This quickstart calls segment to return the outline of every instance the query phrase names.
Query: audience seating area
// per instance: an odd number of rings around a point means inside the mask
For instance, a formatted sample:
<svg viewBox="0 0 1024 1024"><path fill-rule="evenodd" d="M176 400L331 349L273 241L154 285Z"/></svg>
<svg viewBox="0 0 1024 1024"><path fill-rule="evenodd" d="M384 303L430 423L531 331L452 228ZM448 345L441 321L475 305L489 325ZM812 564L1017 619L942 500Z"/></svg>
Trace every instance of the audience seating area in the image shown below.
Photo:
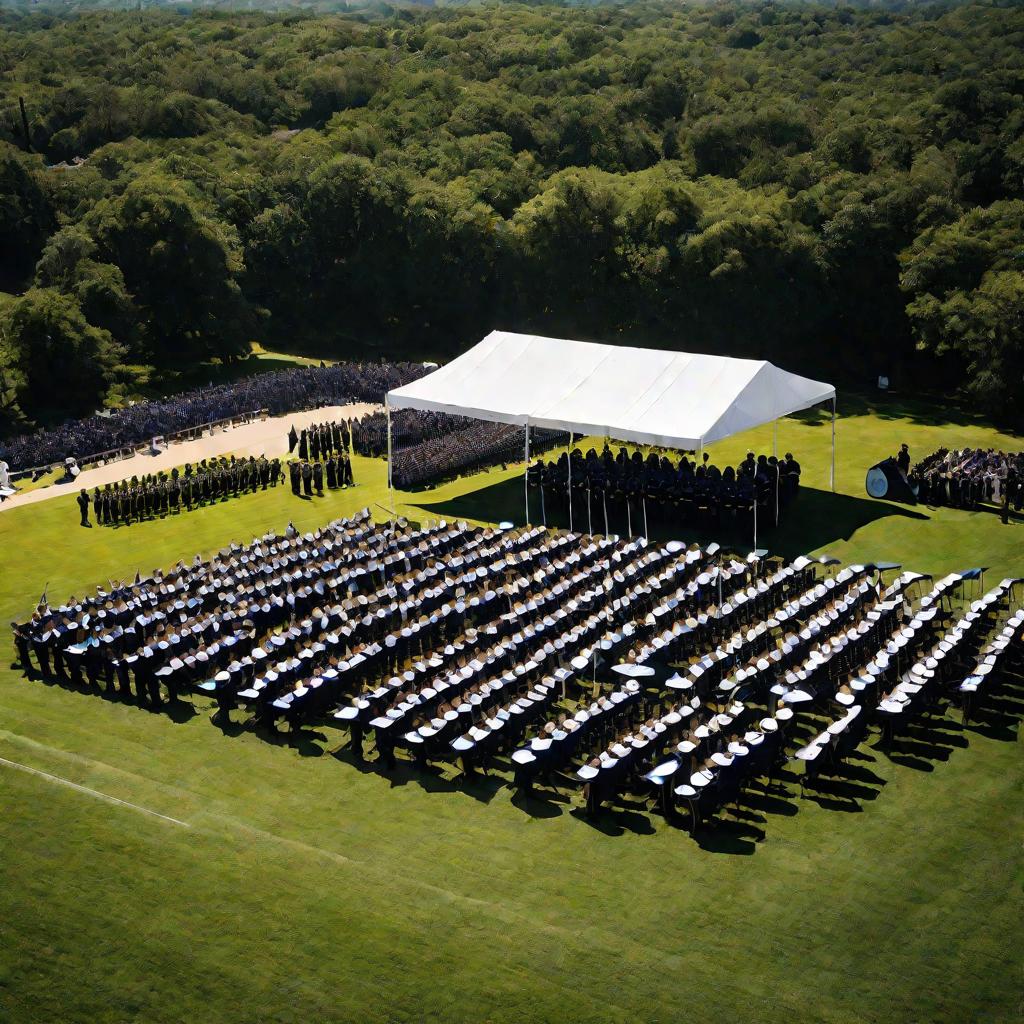
<svg viewBox="0 0 1024 1024"><path fill-rule="evenodd" d="M965 579L955 574L938 581L907 571L886 582L881 568L812 560L730 556L719 548L527 528L477 527L461 523L373 522L367 510L309 533L268 534L215 555L115 584L55 607L43 604L13 634L25 673L155 706L203 693L215 698L221 720L242 708L254 728L295 737L310 725L347 731L352 756L362 761L368 737L378 769L395 772L401 762L465 778L499 767L523 796L576 788L591 816L628 794L649 798L669 820L684 820L692 830L739 802L755 784L768 788L783 768L799 769L802 787L836 771L874 728L890 750L914 723L950 702L960 702L966 718L986 695L1021 668L1024 622L1013 579L964 604Z"/></svg>
<svg viewBox="0 0 1024 1024"><path fill-rule="evenodd" d="M497 465L521 462L525 457L525 430L519 426L430 411L399 409L392 414L392 479L396 488L409 489L437 483ZM385 457L387 453L387 415L378 412L370 414L355 422L352 428L353 448L359 454L371 457ZM563 432L541 429L531 430L531 450L537 453L564 437Z"/></svg>
<svg viewBox="0 0 1024 1024"><path fill-rule="evenodd" d="M158 435L168 440L189 435L202 425L261 410L272 416L325 406L359 401L381 403L388 391L430 372L423 364L341 363L329 366L304 366L259 374L223 384L210 385L160 399L139 402L106 414L67 421L59 426L0 441L0 458L7 460L13 472L49 466L74 456L80 465L123 457L135 446Z"/></svg>

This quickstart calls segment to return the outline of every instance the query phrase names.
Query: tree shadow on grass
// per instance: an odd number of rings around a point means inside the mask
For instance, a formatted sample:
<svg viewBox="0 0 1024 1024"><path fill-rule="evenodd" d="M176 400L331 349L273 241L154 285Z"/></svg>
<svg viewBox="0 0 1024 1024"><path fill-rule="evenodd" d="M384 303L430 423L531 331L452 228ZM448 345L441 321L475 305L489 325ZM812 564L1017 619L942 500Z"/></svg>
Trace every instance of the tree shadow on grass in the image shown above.
<svg viewBox="0 0 1024 1024"><path fill-rule="evenodd" d="M924 395L893 392L857 392L844 390L839 395L837 405L837 421L850 417L872 416L880 420L908 420L915 425L928 426L982 427L991 428L990 420L976 410L945 395ZM812 426L827 426L831 420L831 405L820 405L787 417Z"/></svg>
<svg viewBox="0 0 1024 1024"><path fill-rule="evenodd" d="M758 543L765 542L777 553L788 557L824 547L838 540L848 540L861 528L878 520L893 517L927 521L929 516L901 505L813 488L802 488L777 529L759 528ZM418 505L428 514L445 519L469 519L493 522L507 520L521 525L524 520L523 485L521 476L492 484L443 501ZM739 551L750 550L753 533L746 524L724 523L702 527L672 520L670 513L649 516L650 537L655 540L680 539L706 544L713 540ZM584 499L581 510L574 505L573 528L586 530L590 524L595 532L604 532L603 509L599 516L596 498L589 523ZM547 526L569 528L567 508L546 507ZM629 525L624 514L617 509L608 526L610 533L625 533ZM531 520L540 521L540 505L535 495L531 495ZM633 533L643 532L643 517L634 512L632 519Z"/></svg>

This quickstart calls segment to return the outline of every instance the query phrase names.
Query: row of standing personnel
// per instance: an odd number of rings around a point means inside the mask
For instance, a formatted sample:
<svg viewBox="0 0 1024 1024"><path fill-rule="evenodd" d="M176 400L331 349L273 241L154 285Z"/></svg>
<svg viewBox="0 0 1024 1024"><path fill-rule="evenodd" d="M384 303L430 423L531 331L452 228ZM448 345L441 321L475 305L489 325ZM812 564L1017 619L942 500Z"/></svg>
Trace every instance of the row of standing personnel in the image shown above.
<svg viewBox="0 0 1024 1024"><path fill-rule="evenodd" d="M97 524L117 526L194 508L241 494L276 486L283 478L280 458L269 460L264 456L243 458L232 456L202 461L193 466L189 463L181 470L174 468L168 473L146 474L94 489L92 495L83 487L77 498L82 526L90 526L89 515L90 507Z"/></svg>
<svg viewBox="0 0 1024 1024"><path fill-rule="evenodd" d="M297 454L300 460L310 460L315 462L335 454L347 453L352 450L352 431L350 422L331 421L318 424L313 424L298 433L292 424L287 436L290 454Z"/></svg>
<svg viewBox="0 0 1024 1024"><path fill-rule="evenodd" d="M318 461L294 460L288 464L291 489L294 495L310 497L314 491L322 497L325 482L328 489L334 489L354 486L354 479L351 462L347 452L343 451L337 456L331 455L323 462Z"/></svg>
<svg viewBox="0 0 1024 1024"><path fill-rule="evenodd" d="M570 490L588 489L607 495L609 499L642 499L647 502L676 506L685 519L688 510L703 510L716 515L720 510L749 511L755 501L774 518L793 500L799 488L801 467L789 452L783 460L750 452L739 466L720 469L711 462L706 451L698 462L683 455L677 465L667 456L651 452L645 457L638 449L629 454L623 447L614 453L607 443L600 454L592 447L585 453L575 448L568 458L564 450L556 461L537 462L529 468L529 483L563 496Z"/></svg>

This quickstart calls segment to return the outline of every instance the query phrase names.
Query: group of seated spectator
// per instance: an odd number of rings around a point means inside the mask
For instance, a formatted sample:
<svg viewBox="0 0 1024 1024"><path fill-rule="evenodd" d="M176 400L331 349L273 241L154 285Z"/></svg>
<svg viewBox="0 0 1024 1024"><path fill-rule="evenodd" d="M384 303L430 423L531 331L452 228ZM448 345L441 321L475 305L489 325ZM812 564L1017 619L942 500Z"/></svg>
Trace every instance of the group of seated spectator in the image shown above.
<svg viewBox="0 0 1024 1024"><path fill-rule="evenodd" d="M853 565L833 574L805 556L787 564L775 559L727 557L720 549L549 530L398 522L375 524L366 511L303 535L289 528L129 582L114 582L54 607L43 598L28 622L12 624L18 659L25 672L155 706L193 692L212 696L222 720L243 707L256 727L276 731L281 721L295 731L312 722L349 730L353 755L363 761L370 733L379 770L397 769L400 754L425 770L433 763L461 764L467 779L509 756L519 788L580 786L591 815L627 791L653 794L667 817L685 810L692 828L735 802L752 779L771 776L785 758L789 740L818 735L796 751L808 782L839 764L873 721L891 738L940 701L996 685L1000 672L1019 667L1024 637L1024 613L999 623L1015 586L1009 579L960 616L950 612L961 577L951 573L922 598L915 591L926 577L908 571L886 586L878 569Z"/></svg>
<svg viewBox="0 0 1024 1024"><path fill-rule="evenodd" d="M224 384L210 385L165 398L142 402L105 414L98 414L0 441L0 455L14 471L53 465L73 456L83 466L102 453L142 443L154 437L165 437L220 420L262 410L274 416L329 405L338 405L358 401L382 403L387 392L429 373L422 364L344 363L328 366L306 366L255 375Z"/></svg>
<svg viewBox="0 0 1024 1024"><path fill-rule="evenodd" d="M407 409L398 409L391 412L391 433L393 449L414 447L428 438L464 429L474 422L471 418L430 411ZM388 453L388 418L385 412L375 412L361 418L352 424L352 436L353 450L360 455L373 458L385 458Z"/></svg>
<svg viewBox="0 0 1024 1024"><path fill-rule="evenodd" d="M570 457L564 450L555 461L540 461L530 466L530 486L544 489L545 494L566 499L571 488L577 494L589 491L617 501L643 500L652 511L671 510L673 523L715 524L725 518L750 516L756 499L760 519L767 525L776 523L799 490L800 466L789 452L783 460L750 452L739 466L721 469L711 462L707 452L692 460L684 454L676 463L667 454L631 452L621 447L616 452L606 443L602 451L573 449Z"/></svg>
<svg viewBox="0 0 1024 1024"><path fill-rule="evenodd" d="M915 487L918 500L927 505L972 509L984 504L1012 507L1019 512L1024 504L1024 452L1006 452L993 449L966 448L955 450L941 448L914 466L909 475L911 485Z"/></svg>
<svg viewBox="0 0 1024 1024"><path fill-rule="evenodd" d="M525 436L523 427L430 411L402 409L392 412L392 481L398 488L411 489L499 465L521 462L525 457ZM374 413L353 424L353 448L360 454L372 457L385 457L387 453L387 416L382 413ZM550 446L561 433L553 430L531 429L531 446L535 451Z"/></svg>
<svg viewBox="0 0 1024 1024"><path fill-rule="evenodd" d="M241 494L275 486L283 479L280 458L269 460L264 456L239 458L233 455L202 460L194 466L187 464L180 470L176 467L169 472L146 474L95 488L91 496L85 488L80 491L78 502L82 526L89 526L90 502L96 523L100 525L119 526L202 507Z"/></svg>

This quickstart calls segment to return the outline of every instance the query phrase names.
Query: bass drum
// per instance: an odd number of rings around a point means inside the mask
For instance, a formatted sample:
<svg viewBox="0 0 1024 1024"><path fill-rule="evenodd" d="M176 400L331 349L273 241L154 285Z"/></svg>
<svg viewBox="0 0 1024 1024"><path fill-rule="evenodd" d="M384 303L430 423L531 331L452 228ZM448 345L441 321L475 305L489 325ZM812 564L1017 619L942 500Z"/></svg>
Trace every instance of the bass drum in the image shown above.
<svg viewBox="0 0 1024 1024"><path fill-rule="evenodd" d="M877 499L881 499L885 498L889 490L889 481L884 471L880 467L876 466L869 469L867 473L865 486L868 495Z"/></svg>
<svg viewBox="0 0 1024 1024"><path fill-rule="evenodd" d="M872 498L899 502L912 505L917 504L916 489L901 473L895 460L890 457L868 469L865 481L866 492Z"/></svg>

